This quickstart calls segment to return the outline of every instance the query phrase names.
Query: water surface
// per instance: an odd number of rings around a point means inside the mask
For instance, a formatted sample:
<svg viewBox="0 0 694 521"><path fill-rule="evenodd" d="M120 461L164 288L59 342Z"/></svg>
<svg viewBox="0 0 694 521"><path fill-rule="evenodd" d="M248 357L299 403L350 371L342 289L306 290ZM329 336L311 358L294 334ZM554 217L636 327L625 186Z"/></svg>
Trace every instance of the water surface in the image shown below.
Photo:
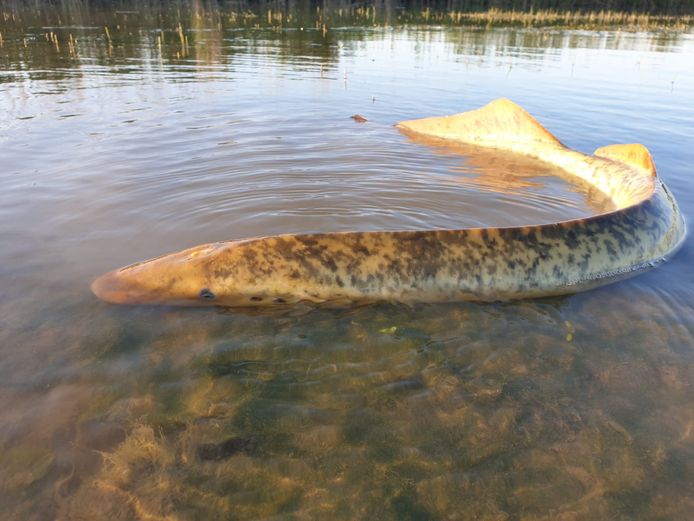
<svg viewBox="0 0 694 521"><path fill-rule="evenodd" d="M694 247L689 237L674 260L645 275L603 289L567 297L497 304L379 305L338 310L299 308L271 314L218 310L116 307L97 301L88 291L92 278L114 267L205 242L279 233L525 224L572 218L609 210L609 200L541 163L476 150L413 142L392 127L399 120L470 110L502 95L520 103L569 146L587 152L610 143L644 142L690 223L694 213L691 179L694 78L694 37L688 34L420 27L255 28L218 14L147 16L92 11L53 19L27 11L2 22L0 60L0 517L7 519L323 519L690 519L694 474ZM363 125L349 118L355 113L369 119Z"/></svg>

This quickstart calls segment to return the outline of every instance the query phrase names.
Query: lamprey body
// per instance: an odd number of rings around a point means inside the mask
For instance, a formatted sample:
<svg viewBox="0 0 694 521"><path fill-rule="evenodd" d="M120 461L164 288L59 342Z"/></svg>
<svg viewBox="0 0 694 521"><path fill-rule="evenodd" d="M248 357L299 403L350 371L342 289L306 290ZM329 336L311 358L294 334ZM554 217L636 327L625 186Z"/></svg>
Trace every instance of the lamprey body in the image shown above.
<svg viewBox="0 0 694 521"><path fill-rule="evenodd" d="M499 99L477 110L452 116L406 121L397 125L404 132L522 154L547 162L593 185L612 200L615 210L585 218L541 225L485 228L292 234L208 244L142 262L103 275L92 284L92 289L99 298L115 303L244 306L278 306L302 301L347 303L376 301L437 302L464 300L493 301L573 293L618 280L650 268L674 254L685 236L685 223L672 196L657 175L652 159L645 146L635 144L606 146L590 156L565 147L524 110L507 99Z"/></svg>

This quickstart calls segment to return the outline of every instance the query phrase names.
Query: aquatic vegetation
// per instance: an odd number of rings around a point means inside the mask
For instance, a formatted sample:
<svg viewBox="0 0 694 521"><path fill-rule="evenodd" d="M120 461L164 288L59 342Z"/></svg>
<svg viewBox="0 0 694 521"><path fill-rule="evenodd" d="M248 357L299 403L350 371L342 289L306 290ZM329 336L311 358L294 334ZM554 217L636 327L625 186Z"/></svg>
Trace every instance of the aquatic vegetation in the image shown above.
<svg viewBox="0 0 694 521"><path fill-rule="evenodd" d="M510 25L529 27L545 27L550 26L571 28L594 29L610 27L615 27L626 30L652 30L661 29L686 30L694 25L694 17L689 15L662 15L634 12L576 10L570 9L566 10L540 9L530 11L497 9L493 8L487 11L477 12L456 11L438 14L435 19L443 21L447 18L453 23L463 25L468 24L485 26Z"/></svg>
<svg viewBox="0 0 694 521"><path fill-rule="evenodd" d="M439 519L451 511L505 520L511 511L524 511L529 519L544 519L549 511L557 515L610 516L633 513L638 503L625 503L619 498L665 493L657 478L676 474L688 480L694 470L686 463L692 452L694 417L685 412L691 370L649 366L676 337L653 328L658 318L634 325L634 334L649 339L664 334L659 352L639 351L626 367L618 344L610 350L604 342L619 339L619 328L596 323L557 303L451 307L445 317L435 308L394 312L386 307L371 308L368 314L320 312L286 321L262 335L274 321L259 316L243 325L230 323L219 334L216 350L198 354L194 367L215 367L214 372L196 371L187 374L184 395L192 405L168 410L156 404L167 399L167 386L183 377L172 372L147 400L154 405L136 409L120 419L129 425L125 439L99 452L103 464L61 501L61 512L67 517L179 519L226 514L240 519L289 514L306 519L327 515L346 520L358 512L385 519L400 519L408 514ZM668 384L660 391L672 399L671 388L681 394L670 408L650 418L640 415L643 405L663 401L654 391L663 377ZM678 516L686 504L685 497L669 491L670 504L651 503L648 508ZM172 355L187 349L188 343L174 335L162 350ZM408 338L381 332L387 322L408 331ZM349 353L321 334L332 326ZM569 344L564 338L567 320L572 324L577 338ZM529 337L520 334L531 319L537 331ZM276 357L277 343L295 345ZM658 436L642 436L642 429L656 429ZM593 331L600 331L602 345L590 338ZM115 402L107 417L122 409ZM664 435L676 445L663 446ZM672 458L685 458L679 468ZM308 333L306 341L292 340ZM607 291L601 297L611 305Z"/></svg>
<svg viewBox="0 0 694 521"><path fill-rule="evenodd" d="M54 456L51 450L45 447L26 445L11 448L7 450L0 452L0 488L18 490L28 487L44 477L49 471L54 460Z"/></svg>

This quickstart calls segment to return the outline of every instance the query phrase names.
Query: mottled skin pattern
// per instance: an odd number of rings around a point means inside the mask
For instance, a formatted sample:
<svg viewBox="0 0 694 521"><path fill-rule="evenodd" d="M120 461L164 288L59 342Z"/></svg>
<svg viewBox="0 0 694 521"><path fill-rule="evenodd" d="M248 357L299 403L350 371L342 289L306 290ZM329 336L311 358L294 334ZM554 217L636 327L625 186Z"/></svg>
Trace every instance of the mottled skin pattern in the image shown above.
<svg viewBox="0 0 694 521"><path fill-rule="evenodd" d="M641 145L618 145L597 150L595 156L587 156L564 147L523 110L506 100L499 100L479 110L449 118L431 118L400 124L408 131L524 153L557 165L593 183L614 200L617 210L608 213L577 220L533 226L422 231L329 233L279 236L209 244L165 256L109 273L94 281L92 291L105 300L118 303L206 304L230 306L252 306L285 305L300 301L339 303L370 301L436 302L462 300L500 300L571 293L611 282L651 267L673 253L681 243L686 229L675 202L655 174L650 155Z"/></svg>

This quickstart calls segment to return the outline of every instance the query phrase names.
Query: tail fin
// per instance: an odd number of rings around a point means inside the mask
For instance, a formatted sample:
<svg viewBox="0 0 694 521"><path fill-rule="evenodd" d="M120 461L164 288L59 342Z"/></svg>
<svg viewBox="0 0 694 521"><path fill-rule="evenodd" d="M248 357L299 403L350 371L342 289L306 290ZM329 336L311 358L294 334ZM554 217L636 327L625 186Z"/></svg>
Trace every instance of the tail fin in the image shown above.
<svg viewBox="0 0 694 521"><path fill-rule="evenodd" d="M654 177L656 176L655 164L651 155L647 148L641 144L616 144L599 148L595 150L594 155L623 163L642 169Z"/></svg>
<svg viewBox="0 0 694 521"><path fill-rule="evenodd" d="M505 98L501 98L491 102L480 109L445 117L434 117L400 122L397 127L417 133L440 138L498 148L506 148L505 145L542 144L557 146L563 146L556 138L520 106Z"/></svg>

